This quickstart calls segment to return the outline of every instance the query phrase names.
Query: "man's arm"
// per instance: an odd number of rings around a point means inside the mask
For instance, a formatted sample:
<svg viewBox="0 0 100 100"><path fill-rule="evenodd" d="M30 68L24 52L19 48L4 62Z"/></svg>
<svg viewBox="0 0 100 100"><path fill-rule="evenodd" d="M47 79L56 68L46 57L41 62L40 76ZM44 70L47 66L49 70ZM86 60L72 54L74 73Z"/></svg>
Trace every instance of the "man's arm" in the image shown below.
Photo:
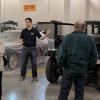
<svg viewBox="0 0 100 100"><path fill-rule="evenodd" d="M5 49L4 45L2 41L0 41L0 56L4 56L5 50Z"/></svg>
<svg viewBox="0 0 100 100"><path fill-rule="evenodd" d="M24 30L21 31L23 32L21 32L19 40L15 41L16 43L20 43L22 45L23 44L23 40Z"/></svg>
<svg viewBox="0 0 100 100"><path fill-rule="evenodd" d="M96 44L94 40L94 38L92 43L93 43L92 51L90 57L90 61L89 65L92 67L94 67L96 65L97 61L98 54Z"/></svg>
<svg viewBox="0 0 100 100"><path fill-rule="evenodd" d="M46 32L47 33L43 35L45 36L41 36L40 39L43 40L51 33L51 30L47 30Z"/></svg>
<svg viewBox="0 0 100 100"><path fill-rule="evenodd" d="M22 45L23 45L23 39L20 39L14 42L19 43Z"/></svg>
<svg viewBox="0 0 100 100"><path fill-rule="evenodd" d="M57 52L58 61L60 65L65 66L65 64L67 60L66 61L67 57L67 52L66 47L67 43L66 45L67 41L66 43L66 38L64 38L60 46L59 47L58 51Z"/></svg>

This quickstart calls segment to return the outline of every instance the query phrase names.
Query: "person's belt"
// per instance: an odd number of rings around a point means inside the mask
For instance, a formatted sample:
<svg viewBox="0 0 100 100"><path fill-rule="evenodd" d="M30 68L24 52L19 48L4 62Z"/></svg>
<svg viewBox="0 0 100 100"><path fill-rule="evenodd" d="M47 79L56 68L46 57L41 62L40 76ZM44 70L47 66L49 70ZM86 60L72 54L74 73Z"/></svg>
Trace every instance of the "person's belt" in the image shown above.
<svg viewBox="0 0 100 100"><path fill-rule="evenodd" d="M25 46L22 48L29 49L36 49L36 46L32 47L25 47Z"/></svg>
<svg viewBox="0 0 100 100"><path fill-rule="evenodd" d="M32 46L28 46L24 45L24 47L28 47L33 48L31 47L36 47L36 45Z"/></svg>

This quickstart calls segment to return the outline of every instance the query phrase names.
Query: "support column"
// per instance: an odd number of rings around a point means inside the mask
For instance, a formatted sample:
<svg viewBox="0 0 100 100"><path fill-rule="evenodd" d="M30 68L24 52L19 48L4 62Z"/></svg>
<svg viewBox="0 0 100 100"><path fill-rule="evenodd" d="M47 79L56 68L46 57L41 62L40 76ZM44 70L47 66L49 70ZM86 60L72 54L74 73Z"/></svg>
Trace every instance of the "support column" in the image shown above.
<svg viewBox="0 0 100 100"><path fill-rule="evenodd" d="M87 17L86 12L87 0L64 0L65 4L64 2L65 6L64 4L65 8L64 6L64 18L66 22L75 22L77 20L81 20L79 19L86 20L86 15Z"/></svg>
<svg viewBox="0 0 100 100"><path fill-rule="evenodd" d="M0 1L0 24L1 22L1 0Z"/></svg>
<svg viewBox="0 0 100 100"><path fill-rule="evenodd" d="M64 0L64 20L65 22L69 22L70 10L70 0Z"/></svg>

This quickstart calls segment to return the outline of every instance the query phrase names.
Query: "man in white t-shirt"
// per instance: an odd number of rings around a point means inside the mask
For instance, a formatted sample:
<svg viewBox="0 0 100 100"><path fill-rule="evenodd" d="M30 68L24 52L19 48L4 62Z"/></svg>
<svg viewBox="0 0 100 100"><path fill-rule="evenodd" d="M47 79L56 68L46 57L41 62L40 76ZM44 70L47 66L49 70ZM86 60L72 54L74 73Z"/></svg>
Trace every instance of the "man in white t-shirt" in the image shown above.
<svg viewBox="0 0 100 100"><path fill-rule="evenodd" d="M5 48L3 43L0 39L0 100L1 100L2 96L2 76L4 69L4 63L3 58L5 50Z"/></svg>

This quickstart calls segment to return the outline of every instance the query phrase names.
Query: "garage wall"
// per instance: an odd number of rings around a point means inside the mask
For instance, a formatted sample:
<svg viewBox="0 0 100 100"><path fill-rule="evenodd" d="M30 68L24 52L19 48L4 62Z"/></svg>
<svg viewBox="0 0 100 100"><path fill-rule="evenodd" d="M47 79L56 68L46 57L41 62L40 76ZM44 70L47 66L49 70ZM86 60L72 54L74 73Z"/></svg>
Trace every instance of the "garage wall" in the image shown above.
<svg viewBox="0 0 100 100"><path fill-rule="evenodd" d="M89 0L88 3L89 3L88 8L89 9L88 18L92 20L100 20L100 0Z"/></svg>
<svg viewBox="0 0 100 100"><path fill-rule="evenodd" d="M2 7L1 12L1 21L14 20L18 22L19 24L19 28L22 27L20 28L24 27L24 19L27 17L31 17L33 19L34 23L38 21L47 21L52 19L53 20L63 20L64 16L64 0L1 0L2 5L0 6ZM26 4L27 4L30 3L28 4L33 3L37 5L37 11L35 12L24 12L23 9L23 5Z"/></svg>
<svg viewBox="0 0 100 100"><path fill-rule="evenodd" d="M86 16L87 11L86 13L87 9L86 11L87 7L87 1L89 0L65 0L64 7L64 21L67 22L74 23L75 21L80 19L83 20L87 19L87 14ZM73 31L73 27L68 27L64 26L63 29L63 33L66 34L67 34Z"/></svg>
<svg viewBox="0 0 100 100"><path fill-rule="evenodd" d="M100 22L100 0L65 0L64 11L64 21L66 22L70 22L74 23L75 21L80 19L85 20L99 20ZM68 28L70 29L67 28L64 28L64 33L68 33L73 29Z"/></svg>
<svg viewBox="0 0 100 100"><path fill-rule="evenodd" d="M0 5L1 11L0 9L1 14L0 12L1 17L0 19L1 21L14 20L18 22L19 24L19 28L25 27L24 26L24 19L27 17L32 17L32 18L34 22L34 23L38 21L43 21L56 20L68 22L74 22L79 19L92 20L100 20L100 0L0 0L1 6ZM35 12L24 12L23 10L23 6L24 4L28 4L29 3L33 3L37 5L37 11Z"/></svg>
<svg viewBox="0 0 100 100"><path fill-rule="evenodd" d="M83 19L83 20L86 19L86 8L87 4L86 4L88 0L65 0L65 9L64 7L65 13L65 17L64 15L65 21L70 22L75 22L76 20Z"/></svg>
<svg viewBox="0 0 100 100"><path fill-rule="evenodd" d="M0 23L1 21L1 0L0 1Z"/></svg>
<svg viewBox="0 0 100 100"><path fill-rule="evenodd" d="M79 19L92 20L100 20L100 0L65 0L65 7L64 8L65 12L64 10L65 14L64 17L65 21L74 22Z"/></svg>

